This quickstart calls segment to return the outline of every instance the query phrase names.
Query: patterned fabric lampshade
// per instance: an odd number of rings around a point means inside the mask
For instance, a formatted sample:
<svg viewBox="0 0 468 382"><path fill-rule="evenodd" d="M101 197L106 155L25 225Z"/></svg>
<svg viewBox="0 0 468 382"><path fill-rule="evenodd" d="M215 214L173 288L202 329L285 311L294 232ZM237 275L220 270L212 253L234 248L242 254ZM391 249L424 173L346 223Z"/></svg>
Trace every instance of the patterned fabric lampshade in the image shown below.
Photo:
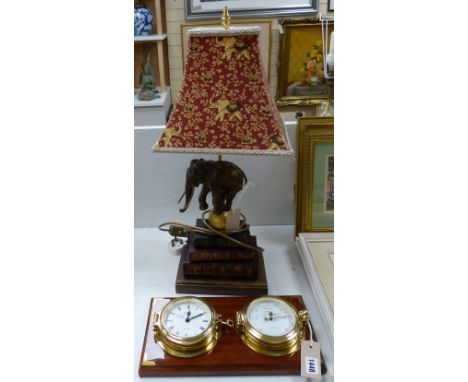
<svg viewBox="0 0 468 382"><path fill-rule="evenodd" d="M232 27L228 29L213 27L192 29L188 33L190 39L183 83L175 106L169 121L160 139L153 147L153 151L227 154L292 154L284 124L273 100L260 59L258 43L259 27Z"/></svg>

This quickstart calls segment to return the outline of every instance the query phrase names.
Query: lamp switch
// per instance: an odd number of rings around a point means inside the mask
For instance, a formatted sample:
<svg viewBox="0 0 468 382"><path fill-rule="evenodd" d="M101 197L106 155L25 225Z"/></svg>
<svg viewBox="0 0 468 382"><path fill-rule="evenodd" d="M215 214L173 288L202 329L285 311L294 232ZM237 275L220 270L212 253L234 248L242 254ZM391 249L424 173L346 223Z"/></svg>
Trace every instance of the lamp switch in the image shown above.
<svg viewBox="0 0 468 382"><path fill-rule="evenodd" d="M187 237L188 235L187 230L184 228L179 226L171 225L169 228L169 233L171 236L178 237Z"/></svg>

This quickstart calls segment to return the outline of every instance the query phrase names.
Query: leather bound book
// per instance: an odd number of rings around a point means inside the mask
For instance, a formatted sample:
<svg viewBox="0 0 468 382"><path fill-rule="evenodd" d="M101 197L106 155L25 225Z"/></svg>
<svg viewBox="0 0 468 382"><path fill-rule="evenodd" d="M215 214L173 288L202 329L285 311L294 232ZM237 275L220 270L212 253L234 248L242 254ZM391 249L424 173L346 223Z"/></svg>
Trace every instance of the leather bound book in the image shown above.
<svg viewBox="0 0 468 382"><path fill-rule="evenodd" d="M257 252L254 251L247 248L195 248L194 241L194 233L189 233L187 248L188 258L190 262L250 262L257 259ZM251 236L249 239L247 244L256 247L256 236Z"/></svg>
<svg viewBox="0 0 468 382"><path fill-rule="evenodd" d="M228 279L235 279L256 280L258 273L258 261L256 260L248 262L190 262L187 253L187 246L183 248L182 256L184 257L183 262L183 273L186 278L205 278Z"/></svg>
<svg viewBox="0 0 468 382"><path fill-rule="evenodd" d="M242 248L241 246L220 236L216 235L205 235L200 233L194 232L193 234L194 240L194 244L195 248ZM249 230L246 230L229 236L239 241L247 244L251 236ZM197 219L196 225L197 227L206 228L206 227L203 223L202 219Z"/></svg>
<svg viewBox="0 0 468 382"><path fill-rule="evenodd" d="M185 277L183 270L184 258L183 253L180 257L175 286L176 293L188 295L199 294L235 295L250 296L259 296L268 294L268 285L263 257L262 253L259 253L257 258L258 260L258 277L254 280L240 279L236 279L202 278L193 278Z"/></svg>

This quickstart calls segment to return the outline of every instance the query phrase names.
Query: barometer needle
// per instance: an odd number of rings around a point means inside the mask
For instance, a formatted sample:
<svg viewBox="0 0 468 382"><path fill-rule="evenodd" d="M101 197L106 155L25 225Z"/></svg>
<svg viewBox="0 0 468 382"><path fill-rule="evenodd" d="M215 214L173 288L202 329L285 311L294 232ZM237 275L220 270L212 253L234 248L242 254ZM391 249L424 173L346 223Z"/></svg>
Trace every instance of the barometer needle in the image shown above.
<svg viewBox="0 0 468 382"><path fill-rule="evenodd" d="M287 318L290 316L285 315L282 315L278 316L271 316L268 318L265 317L265 320L272 320L276 318Z"/></svg>

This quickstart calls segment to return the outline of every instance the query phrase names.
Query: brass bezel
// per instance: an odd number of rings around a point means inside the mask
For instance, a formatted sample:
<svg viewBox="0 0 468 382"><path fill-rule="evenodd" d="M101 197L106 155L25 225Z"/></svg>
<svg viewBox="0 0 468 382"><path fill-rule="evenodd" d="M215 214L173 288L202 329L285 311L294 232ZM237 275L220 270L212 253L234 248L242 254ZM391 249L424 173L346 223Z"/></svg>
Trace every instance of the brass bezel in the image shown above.
<svg viewBox="0 0 468 382"><path fill-rule="evenodd" d="M300 349L300 341L304 338L305 332L305 326L308 320L308 313L304 310L298 311L292 304L285 300L277 297L269 296L264 296L256 299L247 304L242 311L236 312L237 329L238 333L242 340L249 348L258 353L270 356L284 356L292 354ZM270 300L278 301L287 305L291 310L295 318L295 322L293 327L289 332L284 335L276 336L265 335L255 329L249 321L247 315L248 310L251 305L266 300Z"/></svg>
<svg viewBox="0 0 468 382"><path fill-rule="evenodd" d="M212 307L204 300L196 297L189 296L172 299L169 303L165 305L161 311L155 314L153 324L154 339L163 350L172 355L178 357L187 358L192 357L209 352L216 346L221 334L221 321L220 317ZM186 338L177 336L169 332L165 327L164 322L164 318L170 307L184 300L188 302L193 302L200 303L206 306L211 314L211 320L207 328L200 334L196 336Z"/></svg>

